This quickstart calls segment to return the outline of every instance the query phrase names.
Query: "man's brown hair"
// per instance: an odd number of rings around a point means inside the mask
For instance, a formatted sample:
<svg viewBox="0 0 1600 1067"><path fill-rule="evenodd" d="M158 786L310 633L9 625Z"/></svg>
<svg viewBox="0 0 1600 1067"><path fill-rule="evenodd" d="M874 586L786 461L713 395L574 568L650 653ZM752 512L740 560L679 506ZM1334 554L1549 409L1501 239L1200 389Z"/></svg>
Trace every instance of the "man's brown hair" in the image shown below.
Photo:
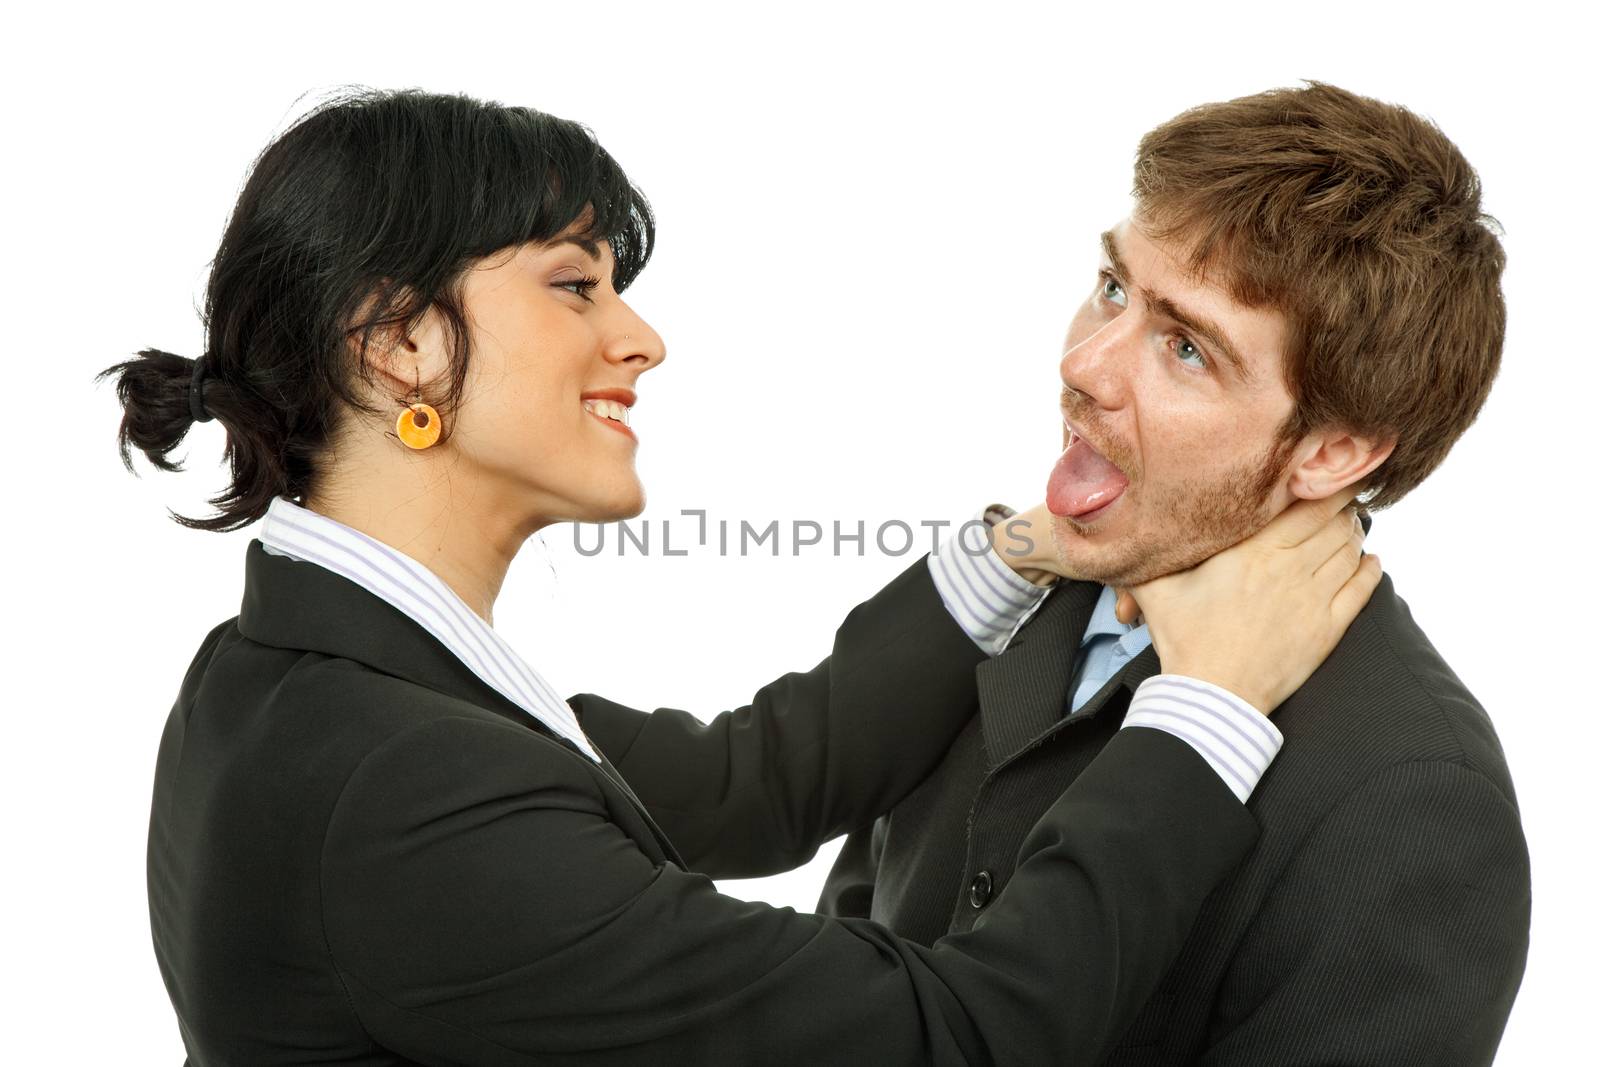
<svg viewBox="0 0 1600 1067"><path fill-rule="evenodd" d="M1290 322L1283 377L1296 408L1279 429L1280 446L1322 427L1397 441L1392 453L1366 480L1362 499L1371 510L1395 503L1433 471L1479 413L1498 370L1506 319L1500 281L1505 259L1496 220L1480 211L1480 181L1465 157L1437 127L1408 110L1310 80L1304 88L1286 88L1193 108L1154 128L1140 140L1135 171L1136 220L1153 238L1177 241L1197 278L1215 277L1241 305L1278 309Z"/></svg>

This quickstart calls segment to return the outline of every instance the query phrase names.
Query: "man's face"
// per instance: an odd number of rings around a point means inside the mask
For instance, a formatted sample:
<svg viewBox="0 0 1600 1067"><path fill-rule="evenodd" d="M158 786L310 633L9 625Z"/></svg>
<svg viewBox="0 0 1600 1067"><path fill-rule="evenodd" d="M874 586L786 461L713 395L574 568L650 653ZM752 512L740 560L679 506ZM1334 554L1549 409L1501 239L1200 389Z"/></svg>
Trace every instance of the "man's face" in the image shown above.
<svg viewBox="0 0 1600 1067"><path fill-rule="evenodd" d="M1061 365L1064 452L1051 474L1047 495L1053 537L1062 562L1078 577L1124 587L1187 568L1252 534L1292 501L1285 474L1296 457L1293 443L1274 452L1275 430L1294 407L1281 377L1288 323L1280 312L1241 307L1212 279L1201 285L1188 276L1173 253L1178 247L1150 240L1133 219L1124 219L1103 237L1100 270L1092 292L1070 323Z"/></svg>

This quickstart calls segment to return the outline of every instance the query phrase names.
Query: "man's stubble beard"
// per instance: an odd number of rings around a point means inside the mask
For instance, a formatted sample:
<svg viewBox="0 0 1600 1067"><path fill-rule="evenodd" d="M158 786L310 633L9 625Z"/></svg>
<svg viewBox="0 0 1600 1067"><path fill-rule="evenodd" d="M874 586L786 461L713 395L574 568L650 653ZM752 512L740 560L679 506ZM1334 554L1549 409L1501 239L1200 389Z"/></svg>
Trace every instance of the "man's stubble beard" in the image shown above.
<svg viewBox="0 0 1600 1067"><path fill-rule="evenodd" d="M1112 551L1093 554L1083 551L1082 540L1063 519L1055 518L1050 529L1056 552L1069 578L1125 588L1190 568L1257 532L1275 516L1268 510L1275 490L1298 442L1276 438L1265 450L1234 465L1221 476L1205 484L1189 483L1159 498L1138 501L1144 513L1141 532L1110 542L1090 543ZM1077 542L1068 548L1067 539Z"/></svg>

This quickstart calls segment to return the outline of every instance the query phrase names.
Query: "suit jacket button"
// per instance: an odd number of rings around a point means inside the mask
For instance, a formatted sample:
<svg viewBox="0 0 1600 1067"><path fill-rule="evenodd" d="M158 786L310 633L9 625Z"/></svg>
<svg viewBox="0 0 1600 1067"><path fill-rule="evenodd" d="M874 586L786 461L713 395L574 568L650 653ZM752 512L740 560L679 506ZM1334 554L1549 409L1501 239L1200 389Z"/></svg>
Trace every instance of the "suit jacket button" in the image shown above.
<svg viewBox="0 0 1600 1067"><path fill-rule="evenodd" d="M987 870L980 870L973 879L969 888L969 902L974 909L982 909L990 901L993 891L993 879L991 873Z"/></svg>

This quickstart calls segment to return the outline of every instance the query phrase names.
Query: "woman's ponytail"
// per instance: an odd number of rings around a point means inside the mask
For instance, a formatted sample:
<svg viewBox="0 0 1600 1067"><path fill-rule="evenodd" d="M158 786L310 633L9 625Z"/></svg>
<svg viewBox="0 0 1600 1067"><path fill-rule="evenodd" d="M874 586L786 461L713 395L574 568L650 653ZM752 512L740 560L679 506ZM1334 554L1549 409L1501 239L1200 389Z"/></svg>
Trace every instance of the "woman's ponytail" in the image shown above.
<svg viewBox="0 0 1600 1067"><path fill-rule="evenodd" d="M124 412L118 434L119 451L125 466L132 472L131 450L138 447L155 467L169 471L180 471L183 466L168 459L195 420L190 401L190 389L196 361L154 348L138 351L136 358L115 365L97 374L95 381L116 375L116 392Z"/></svg>
<svg viewBox="0 0 1600 1067"><path fill-rule="evenodd" d="M123 413L116 440L124 467L136 473L131 454L136 447L155 468L181 472L183 465L168 458L196 422L218 420L228 433L224 454L234 471L233 483L225 493L208 501L223 513L203 520L174 514L176 522L191 528L219 531L237 529L263 516L272 498L289 489L289 480L272 432L266 432L278 422L270 410L247 411L248 403L217 370L212 356L193 359L154 348L139 351L135 357L102 370L94 380L116 377L115 388Z"/></svg>

